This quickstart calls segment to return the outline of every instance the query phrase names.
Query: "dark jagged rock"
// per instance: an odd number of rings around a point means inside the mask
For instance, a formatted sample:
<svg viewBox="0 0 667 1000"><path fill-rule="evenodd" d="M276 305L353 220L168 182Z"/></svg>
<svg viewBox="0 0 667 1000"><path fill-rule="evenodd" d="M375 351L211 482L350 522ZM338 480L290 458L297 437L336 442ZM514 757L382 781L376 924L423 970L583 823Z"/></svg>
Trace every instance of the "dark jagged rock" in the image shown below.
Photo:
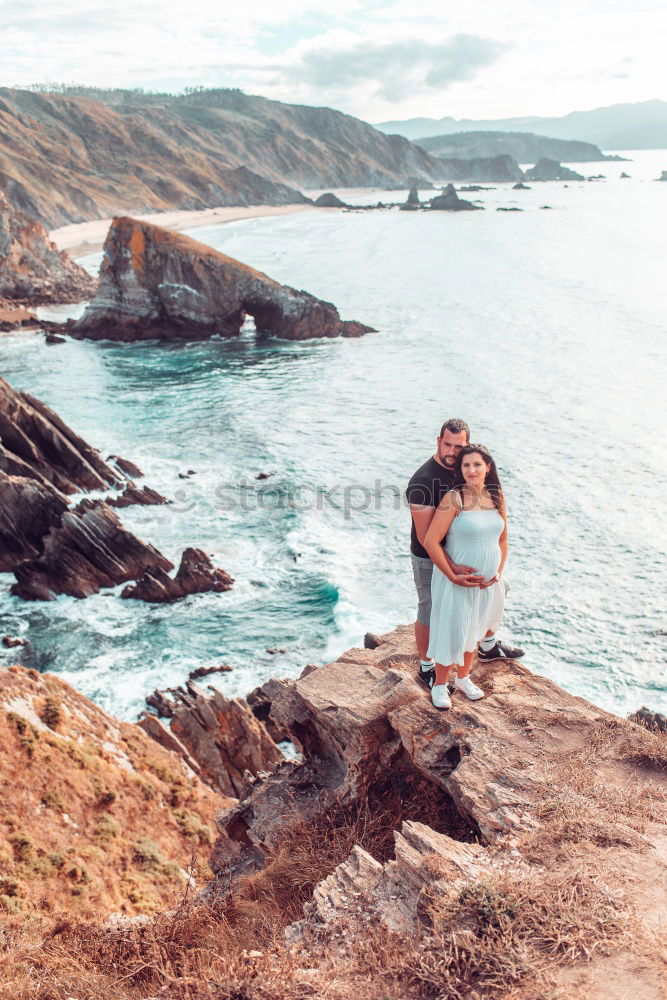
<svg viewBox="0 0 667 1000"><path fill-rule="evenodd" d="M585 180L583 176L575 171L563 166L557 161L546 158L541 158L536 165L525 172L525 179L532 181L550 181Z"/></svg>
<svg viewBox="0 0 667 1000"><path fill-rule="evenodd" d="M186 688L171 689L166 713L170 718L170 731L163 726L159 731L153 723L142 724L148 733L166 746L165 740L172 734L186 750L187 754L196 761L197 771L201 778L224 795L238 796L246 787L246 772L254 777L277 766L284 758L264 726L253 714L245 701L240 698L228 699L220 691L210 688L206 692L194 682L188 681Z"/></svg>
<svg viewBox="0 0 667 1000"><path fill-rule="evenodd" d="M275 722L270 715L274 678L250 692L246 697L246 701L253 714L266 728L272 739L277 743L286 739L287 735Z"/></svg>
<svg viewBox="0 0 667 1000"><path fill-rule="evenodd" d="M169 577L165 569L171 569L172 565L165 566L154 563L148 566L136 584L128 585L121 593L122 598L137 599L157 603L173 602L190 594L209 592L225 592L232 588L233 578L222 569L214 567L209 558L201 549L187 548L182 555L180 566L174 578Z"/></svg>
<svg viewBox="0 0 667 1000"><path fill-rule="evenodd" d="M630 179L630 175L624 171L620 174L620 178L623 179Z"/></svg>
<svg viewBox="0 0 667 1000"><path fill-rule="evenodd" d="M515 206L510 207L497 207L495 211L508 212L521 212L524 210Z"/></svg>
<svg viewBox="0 0 667 1000"><path fill-rule="evenodd" d="M377 648L380 644L380 639L374 634L369 632L364 635L364 648L371 649Z"/></svg>
<svg viewBox="0 0 667 1000"><path fill-rule="evenodd" d="M79 301L88 298L94 293L96 282L64 252L59 250L48 238L47 232L42 223L25 213L0 190L0 297L26 302L31 304Z"/></svg>
<svg viewBox="0 0 667 1000"><path fill-rule="evenodd" d="M160 337L164 339L202 339L212 335L237 336L247 314L253 315L258 331L285 339L302 340L316 337L357 336L370 331L370 327L354 321L342 321L335 307L307 293L282 285L257 271L188 237L139 220L123 217L114 220L106 239L98 292L81 319L71 327L73 337L130 341Z"/></svg>
<svg viewBox="0 0 667 1000"><path fill-rule="evenodd" d="M208 666L203 666L196 668L189 673L189 678L192 680L196 680L215 673L227 673L233 671L233 666L226 664L218 664L220 665Z"/></svg>
<svg viewBox="0 0 667 1000"><path fill-rule="evenodd" d="M110 485L119 487L126 479L104 462L99 452L71 430L48 406L28 393L15 391L4 379L0 378L0 469L7 474L31 478L44 485L50 485L63 493L70 494L85 489L102 489Z"/></svg>
<svg viewBox="0 0 667 1000"><path fill-rule="evenodd" d="M513 190L531 190L530 186L527 185L522 182L519 182L514 185L513 186Z"/></svg>
<svg viewBox="0 0 667 1000"><path fill-rule="evenodd" d="M331 208L347 208L352 207L340 199L332 192L325 192L316 199L314 200L313 204L318 207Z"/></svg>
<svg viewBox="0 0 667 1000"><path fill-rule="evenodd" d="M28 640L23 638L8 635L4 635L2 641L3 645L8 648L25 647L29 647L30 644Z"/></svg>
<svg viewBox="0 0 667 1000"><path fill-rule="evenodd" d="M480 207L467 200L460 199L452 183L450 183L443 190L442 194L430 200L430 209L434 210L455 211L463 211L478 210Z"/></svg>
<svg viewBox="0 0 667 1000"><path fill-rule="evenodd" d="M161 505L169 502L166 498L148 486L138 487L134 482L130 481L120 496L107 498L105 499L109 506L120 508L136 504L141 505Z"/></svg>
<svg viewBox="0 0 667 1000"><path fill-rule="evenodd" d="M642 725L651 730L661 732L667 732L667 716L663 714L652 711L643 705L639 710L629 716L630 720Z"/></svg>
<svg viewBox="0 0 667 1000"><path fill-rule="evenodd" d="M418 189L415 185L410 189L406 203L407 204L419 206L420 205L420 201Z"/></svg>
<svg viewBox="0 0 667 1000"><path fill-rule="evenodd" d="M124 528L114 511L103 501L86 499L70 510L61 511L58 523L53 523L43 536L39 556L14 565L14 572L18 582L11 587L11 593L28 600L52 600L60 593L83 599L97 592L103 587L110 587L139 577L151 566L166 571L172 569L174 565L154 547L145 543Z"/></svg>
<svg viewBox="0 0 667 1000"><path fill-rule="evenodd" d="M106 461L114 461L117 467L126 474L134 478L137 477L143 477L143 473L139 467L134 463L117 455L110 455Z"/></svg>

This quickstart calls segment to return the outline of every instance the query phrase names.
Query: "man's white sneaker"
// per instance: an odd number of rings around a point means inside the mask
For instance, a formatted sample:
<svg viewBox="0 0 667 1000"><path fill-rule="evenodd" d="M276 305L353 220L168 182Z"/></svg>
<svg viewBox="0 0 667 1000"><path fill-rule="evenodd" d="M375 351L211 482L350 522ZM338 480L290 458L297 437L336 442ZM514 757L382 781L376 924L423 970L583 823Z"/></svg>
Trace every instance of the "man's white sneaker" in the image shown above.
<svg viewBox="0 0 667 1000"><path fill-rule="evenodd" d="M469 700L478 700L484 698L484 691L474 684L468 675L462 678L456 677L454 681L454 690L463 692Z"/></svg>
<svg viewBox="0 0 667 1000"><path fill-rule="evenodd" d="M447 684L440 684L438 685L434 685L431 689L431 699L434 706L439 709L448 709L452 705Z"/></svg>

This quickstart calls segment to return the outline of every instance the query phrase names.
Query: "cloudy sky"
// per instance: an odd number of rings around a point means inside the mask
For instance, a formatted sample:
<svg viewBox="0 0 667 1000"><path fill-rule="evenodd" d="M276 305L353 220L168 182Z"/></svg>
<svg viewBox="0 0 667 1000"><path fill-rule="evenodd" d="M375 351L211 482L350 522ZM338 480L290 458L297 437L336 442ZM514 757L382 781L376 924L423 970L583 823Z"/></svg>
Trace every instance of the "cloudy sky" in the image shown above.
<svg viewBox="0 0 667 1000"><path fill-rule="evenodd" d="M664 40L667 29L667 8L663 0L508 0L472 0L456 5L438 0L265 0L159 0L117 0L108 6L95 6L95 0L0 0L0 85L58 82L180 91L185 86L230 86L286 101L332 106L371 121L423 116L487 118L527 114L556 115L620 102L667 98L667 76L664 70Z"/></svg>

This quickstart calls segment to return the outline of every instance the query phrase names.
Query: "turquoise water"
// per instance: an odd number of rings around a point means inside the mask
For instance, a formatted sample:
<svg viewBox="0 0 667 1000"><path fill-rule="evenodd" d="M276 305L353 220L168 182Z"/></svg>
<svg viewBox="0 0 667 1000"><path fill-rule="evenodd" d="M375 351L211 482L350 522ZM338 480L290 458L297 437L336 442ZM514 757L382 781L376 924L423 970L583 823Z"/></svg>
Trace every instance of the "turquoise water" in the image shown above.
<svg viewBox="0 0 667 1000"><path fill-rule="evenodd" d="M1 630L30 638L32 655L1 649L3 663L23 661L58 673L114 714L134 719L151 689L177 684L197 665L230 662L235 670L214 680L228 695L243 694L272 674L294 677L307 662L324 662L362 640L365 631L385 631L415 616L408 550L409 514L401 500L406 479L433 452L435 433L446 416L463 416L496 456L507 493L510 519L509 596L503 635L526 646L527 665L615 712L624 713L644 704L667 711L665 660L666 446L662 427L665 339L664 275L667 186L651 182L667 164L667 153L642 153L632 164L593 164L582 172L608 174L605 183L543 184L521 193L502 187L479 194L488 211L476 213L321 212L246 221L196 231L197 237L281 280L335 302L343 317L368 322L380 331L360 339L289 344L257 337L250 325L239 340L170 345L69 342L52 348L25 331L1 335L0 369L11 384L43 399L105 456L117 452L142 466L148 484L176 501L169 507L123 509L124 524L176 561L186 544L202 547L237 580L231 593L195 595L168 607L119 600L119 588L82 601L66 597L47 603L27 603L8 596L12 575L0 575ZM523 205L524 213L496 213L495 206Z"/></svg>

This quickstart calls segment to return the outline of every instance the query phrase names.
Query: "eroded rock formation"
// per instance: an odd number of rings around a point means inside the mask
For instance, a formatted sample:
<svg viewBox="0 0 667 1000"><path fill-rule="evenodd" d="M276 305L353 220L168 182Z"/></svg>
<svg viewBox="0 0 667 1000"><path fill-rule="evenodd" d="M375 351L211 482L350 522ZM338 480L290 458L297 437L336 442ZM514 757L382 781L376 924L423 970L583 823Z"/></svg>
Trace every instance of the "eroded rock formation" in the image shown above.
<svg viewBox="0 0 667 1000"><path fill-rule="evenodd" d="M28 215L7 198L4 192L0 189L0 299L16 300L33 304L60 302L73 302L89 298L94 292L96 282L78 265L52 243L42 223Z"/></svg>
<svg viewBox="0 0 667 1000"><path fill-rule="evenodd" d="M283 763L273 774L256 784L238 804L218 817L220 834L212 855L212 870L241 873L261 868L274 849L301 823L314 824L333 809L363 800L380 784L404 777L406 790L424 780L443 796L441 831L461 840L466 829L484 845L512 845L521 841L527 854L538 852L541 837L548 839L552 818L544 803L557 802L555 808L590 820L592 830L598 829L603 814L597 811L598 770L602 765L599 750L595 765L586 766L591 746L604 742L605 775L615 761L619 786L631 775L641 775L641 754L627 751L632 741L650 740L652 736L568 693L514 661L477 665L475 677L488 696L475 703L458 696L451 712L437 712L415 676L418 665L412 627L402 627L382 637L376 649L351 649L336 662L309 670L297 681L272 680L261 689L271 702L270 717L303 752L303 763ZM620 843L635 839L627 817L621 813L604 819L607 837Z"/></svg>
<svg viewBox="0 0 667 1000"><path fill-rule="evenodd" d="M188 237L145 222L124 217L114 219L105 243L98 292L83 316L71 329L74 337L131 341L158 337L164 339L199 339L213 335L234 336L239 333L246 314L252 315L258 330L285 339L301 340L315 337L358 336L372 329L355 321L342 321L335 307L307 293L282 285L261 273Z"/></svg>
<svg viewBox="0 0 667 1000"><path fill-rule="evenodd" d="M207 692L195 682L189 680L185 688L172 689L168 692L157 692L147 700L159 710L165 711L170 720L169 729L152 716L143 718L139 723L154 739L171 749L178 749L173 738L184 748L188 758L195 760L198 773L210 786L229 796L241 796L248 787L248 778L253 779L262 772L270 771L284 759L282 754L262 723L254 716L245 700L240 698L228 699L219 690L209 687Z"/></svg>

